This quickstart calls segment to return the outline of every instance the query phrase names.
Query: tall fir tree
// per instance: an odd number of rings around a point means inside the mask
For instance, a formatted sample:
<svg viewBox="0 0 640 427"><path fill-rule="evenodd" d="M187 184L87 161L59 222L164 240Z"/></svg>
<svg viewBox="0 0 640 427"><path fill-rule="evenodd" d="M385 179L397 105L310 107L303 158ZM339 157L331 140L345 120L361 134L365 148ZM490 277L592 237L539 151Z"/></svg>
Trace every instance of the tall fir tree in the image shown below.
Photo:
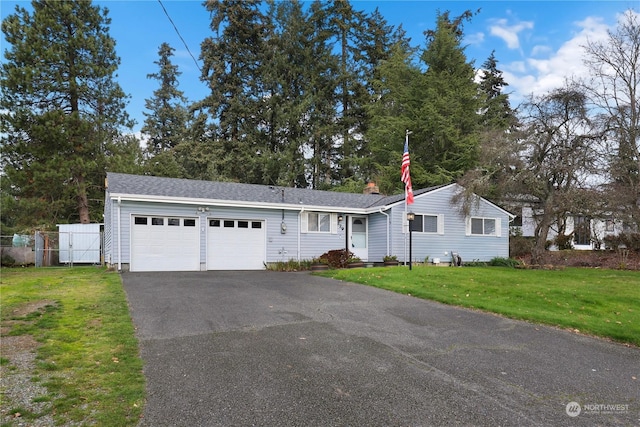
<svg viewBox="0 0 640 427"><path fill-rule="evenodd" d="M153 97L145 100L145 106L148 112L143 112L145 120L142 132L147 138L147 172L155 176L183 177L185 173L176 155L176 147L184 141L188 131L188 119L187 100L182 91L178 89L178 79L181 74L176 66L170 61L175 50L166 43L162 43L158 50L159 60L154 62L159 68L158 72L148 74L146 78L158 80L160 87L153 92Z"/></svg>
<svg viewBox="0 0 640 427"><path fill-rule="evenodd" d="M86 222L101 220L107 146L113 142L120 126L132 126L125 111L126 96L113 78L120 61L115 52L115 42L109 35L108 9L95 6L88 0L76 1L32 1L32 12L20 6L1 25L8 44L0 76L2 95L0 102L2 118L1 138L3 178L11 183L6 186L18 202L16 208L22 210L23 225L53 225L58 222Z"/></svg>
<svg viewBox="0 0 640 427"><path fill-rule="evenodd" d="M421 120L414 132L412 152L416 162L422 164L426 172L426 180L414 180L414 186L449 183L461 177L465 171L474 167L477 161L477 152L479 140L479 119L478 111L481 106L473 63L467 60L462 43L464 22L474 17L470 10L451 20L448 12L438 14L435 30L425 32L427 44L420 58L427 68L423 78L424 103L420 111Z"/></svg>
<svg viewBox="0 0 640 427"><path fill-rule="evenodd" d="M207 108L215 123L211 133L212 143L222 155L216 158L215 166L219 175L227 179L250 183L258 183L262 182L261 149L257 144L260 121L256 113L265 93L260 77L261 73L260 69L268 52L264 48L264 40L266 32L265 19L258 0L239 1L227 0L209 0L205 4L211 15L211 26L214 36L205 39L202 45L201 58L204 64L202 71L202 80L208 84L210 93L199 105Z"/></svg>
<svg viewBox="0 0 640 427"><path fill-rule="evenodd" d="M498 61L495 56L495 50L482 65L479 87L482 105L481 110L481 125L483 129L493 129L505 131L514 127L517 123L517 118L510 104L509 95L503 91L509 84L503 79L502 71L498 69Z"/></svg>

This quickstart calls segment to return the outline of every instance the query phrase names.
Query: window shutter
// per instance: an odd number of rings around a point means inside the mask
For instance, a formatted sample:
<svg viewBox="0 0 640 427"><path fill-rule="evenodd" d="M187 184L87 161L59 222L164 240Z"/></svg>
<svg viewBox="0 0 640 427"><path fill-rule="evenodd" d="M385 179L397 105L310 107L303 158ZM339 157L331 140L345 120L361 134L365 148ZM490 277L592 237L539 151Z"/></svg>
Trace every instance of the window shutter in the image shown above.
<svg viewBox="0 0 640 427"><path fill-rule="evenodd" d="M337 234L337 213L331 213L330 218L330 230L331 234Z"/></svg>
<svg viewBox="0 0 640 427"><path fill-rule="evenodd" d="M300 216L300 232L303 233L308 233L308 212L302 212Z"/></svg>
<svg viewBox="0 0 640 427"><path fill-rule="evenodd" d="M496 233L496 237L501 237L501 218L497 218L495 219Z"/></svg>
<svg viewBox="0 0 640 427"><path fill-rule="evenodd" d="M444 214L438 214L437 217L437 230L438 234L443 235L444 235Z"/></svg>
<svg viewBox="0 0 640 427"><path fill-rule="evenodd" d="M471 234L471 217L467 216L465 219L465 234L466 236L470 236Z"/></svg>

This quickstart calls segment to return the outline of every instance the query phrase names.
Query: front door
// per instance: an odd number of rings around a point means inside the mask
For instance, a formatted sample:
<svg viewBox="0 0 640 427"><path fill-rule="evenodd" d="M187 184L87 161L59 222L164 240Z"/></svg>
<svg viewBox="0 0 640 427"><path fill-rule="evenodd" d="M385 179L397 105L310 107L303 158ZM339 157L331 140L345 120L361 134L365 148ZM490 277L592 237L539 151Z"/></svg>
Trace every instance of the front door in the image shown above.
<svg viewBox="0 0 640 427"><path fill-rule="evenodd" d="M367 227L367 217L362 216L352 216L350 219L350 230L349 241L350 251L354 253L354 255L364 261L368 261L368 250Z"/></svg>

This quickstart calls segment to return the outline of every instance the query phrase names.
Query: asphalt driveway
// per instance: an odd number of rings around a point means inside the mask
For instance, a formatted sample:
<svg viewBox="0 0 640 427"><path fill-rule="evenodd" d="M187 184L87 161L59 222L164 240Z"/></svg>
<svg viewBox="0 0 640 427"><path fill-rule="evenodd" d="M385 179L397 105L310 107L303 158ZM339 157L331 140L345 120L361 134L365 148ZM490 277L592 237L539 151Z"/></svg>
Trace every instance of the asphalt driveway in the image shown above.
<svg viewBox="0 0 640 427"><path fill-rule="evenodd" d="M365 286L316 277L304 273L230 272L126 273L122 276L140 343L148 396L142 426L399 426L464 425L508 426L545 425L640 425L640 350L555 329L430 302Z"/></svg>

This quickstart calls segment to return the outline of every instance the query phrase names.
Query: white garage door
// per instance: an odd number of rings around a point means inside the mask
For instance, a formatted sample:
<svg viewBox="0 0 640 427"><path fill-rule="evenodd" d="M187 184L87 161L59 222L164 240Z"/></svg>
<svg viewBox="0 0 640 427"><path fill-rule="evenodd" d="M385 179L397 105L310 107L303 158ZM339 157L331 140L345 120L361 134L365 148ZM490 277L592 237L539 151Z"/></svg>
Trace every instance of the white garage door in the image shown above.
<svg viewBox="0 0 640 427"><path fill-rule="evenodd" d="M133 215L132 220L131 245L131 271L196 271L200 270L199 228L197 218L187 218L144 215Z"/></svg>
<svg viewBox="0 0 640 427"><path fill-rule="evenodd" d="M225 219L209 219L207 243L207 270L258 270L264 268L265 256L265 221L255 220Z"/></svg>

